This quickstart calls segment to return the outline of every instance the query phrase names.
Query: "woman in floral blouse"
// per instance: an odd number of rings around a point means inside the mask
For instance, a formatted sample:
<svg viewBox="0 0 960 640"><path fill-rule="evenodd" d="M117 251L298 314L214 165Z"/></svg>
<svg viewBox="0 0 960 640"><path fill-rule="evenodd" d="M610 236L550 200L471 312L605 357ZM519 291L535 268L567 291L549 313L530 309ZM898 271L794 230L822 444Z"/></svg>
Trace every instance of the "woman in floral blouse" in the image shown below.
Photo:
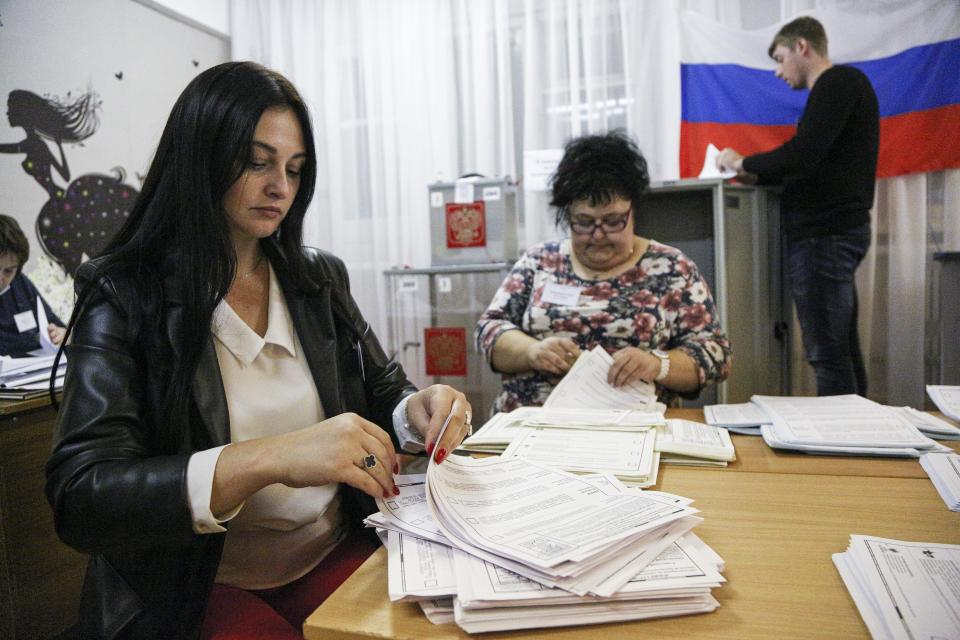
<svg viewBox="0 0 960 640"><path fill-rule="evenodd" d="M517 407L542 405L560 378L570 369L580 352L601 345L614 359L607 381L617 387L639 380L655 382L662 400L668 402L677 395L694 398L705 385L723 380L729 373L731 347L720 324L709 288L694 262L674 248L634 234L636 217L651 213L642 209L642 196L649 184L646 162L634 143L619 131L600 135L588 135L570 141L551 184L557 224L570 230L569 239L541 243L527 250L504 281L476 326L476 343L496 371L503 373L503 389L495 402L495 411L510 411Z"/></svg>

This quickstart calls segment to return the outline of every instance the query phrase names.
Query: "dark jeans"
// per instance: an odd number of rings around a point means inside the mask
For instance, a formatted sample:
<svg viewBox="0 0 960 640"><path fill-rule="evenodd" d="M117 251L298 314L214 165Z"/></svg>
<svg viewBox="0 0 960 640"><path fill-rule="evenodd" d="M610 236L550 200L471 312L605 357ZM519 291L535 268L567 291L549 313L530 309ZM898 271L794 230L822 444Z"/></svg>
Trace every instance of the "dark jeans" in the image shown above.
<svg viewBox="0 0 960 640"><path fill-rule="evenodd" d="M857 325L858 305L854 274L870 245L870 226L868 224L840 234L790 241L786 245L787 267L791 293L796 307L807 359L815 370L818 396L856 393L866 397L867 389L866 371L860 347Z"/></svg>

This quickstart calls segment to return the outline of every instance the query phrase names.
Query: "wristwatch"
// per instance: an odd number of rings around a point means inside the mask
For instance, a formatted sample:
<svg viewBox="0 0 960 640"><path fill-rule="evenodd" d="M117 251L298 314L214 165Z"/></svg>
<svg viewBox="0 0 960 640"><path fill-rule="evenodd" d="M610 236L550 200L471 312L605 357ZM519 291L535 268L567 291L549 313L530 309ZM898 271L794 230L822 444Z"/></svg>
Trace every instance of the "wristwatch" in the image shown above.
<svg viewBox="0 0 960 640"><path fill-rule="evenodd" d="M668 376L670 368L670 359L668 353L659 349L655 349L650 352L660 360L660 368L658 373L655 378L655 381L659 382L663 380Z"/></svg>

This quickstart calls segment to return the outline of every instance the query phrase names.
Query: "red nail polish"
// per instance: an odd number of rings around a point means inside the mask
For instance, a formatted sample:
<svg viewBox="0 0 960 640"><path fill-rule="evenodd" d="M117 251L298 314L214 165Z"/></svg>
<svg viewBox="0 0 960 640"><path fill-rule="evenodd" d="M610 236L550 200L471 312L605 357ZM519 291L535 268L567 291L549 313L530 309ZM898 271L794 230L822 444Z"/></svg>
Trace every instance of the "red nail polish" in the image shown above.
<svg viewBox="0 0 960 640"><path fill-rule="evenodd" d="M437 463L441 463L446 457L447 453L445 449L441 448L437 453L436 457L436 461Z"/></svg>
<svg viewBox="0 0 960 640"><path fill-rule="evenodd" d="M384 490L383 494L383 498L385 498L386 499L391 497L391 494L385 490Z"/></svg>
<svg viewBox="0 0 960 640"><path fill-rule="evenodd" d="M393 489L393 495L397 496L400 495L400 491L398 487L394 486Z"/></svg>
<svg viewBox="0 0 960 640"><path fill-rule="evenodd" d="M436 444L432 442L426 445L426 453L427 451L428 455L432 454L435 445Z"/></svg>

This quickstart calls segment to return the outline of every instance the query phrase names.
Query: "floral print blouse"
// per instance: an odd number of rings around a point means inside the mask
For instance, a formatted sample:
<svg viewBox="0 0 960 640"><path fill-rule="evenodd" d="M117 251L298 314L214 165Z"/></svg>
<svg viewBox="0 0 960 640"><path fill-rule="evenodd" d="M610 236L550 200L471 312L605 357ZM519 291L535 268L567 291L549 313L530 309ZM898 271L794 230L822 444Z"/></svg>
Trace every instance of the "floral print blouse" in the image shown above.
<svg viewBox="0 0 960 640"><path fill-rule="evenodd" d="M708 286L694 262L677 249L652 240L634 267L616 277L602 280L582 279L573 271L569 240L545 242L530 248L515 264L477 324L475 335L477 347L491 363L493 348L498 338L506 331L518 329L539 340L553 336L573 338L584 351L600 345L611 354L627 346L649 349L681 349L692 358L698 371L700 387L726 379L729 372L731 351L729 341L716 316L716 308ZM517 374L502 374L503 387L494 404L494 411L510 411L521 406L541 406L555 386L546 373L533 371ZM544 289L550 283L579 287L581 292L576 306L565 306L542 301ZM658 387L661 399L668 403L678 394ZM691 394L683 393L684 397L697 397L699 390Z"/></svg>

